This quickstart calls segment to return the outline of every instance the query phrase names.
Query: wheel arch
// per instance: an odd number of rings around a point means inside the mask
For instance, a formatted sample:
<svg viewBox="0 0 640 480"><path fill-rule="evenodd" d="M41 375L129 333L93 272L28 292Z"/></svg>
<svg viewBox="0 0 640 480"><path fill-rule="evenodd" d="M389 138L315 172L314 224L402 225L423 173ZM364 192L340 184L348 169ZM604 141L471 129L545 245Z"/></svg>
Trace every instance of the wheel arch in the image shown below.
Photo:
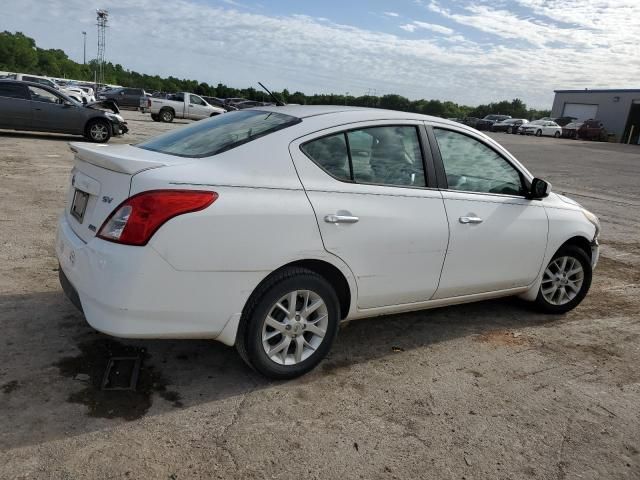
<svg viewBox="0 0 640 480"><path fill-rule="evenodd" d="M244 314L248 304L252 301L255 293L276 274L287 268L293 267L304 268L314 272L326 279L335 289L339 301L341 321L346 319L354 308L357 294L355 279L350 275L350 271L346 265L336 265L326 259L314 258L306 258L291 261L273 270L258 283L247 297L242 309L242 313L238 313L229 318L225 326L215 339L227 345L232 346L236 343L238 333L242 331L242 323L246 319Z"/></svg>
<svg viewBox="0 0 640 480"><path fill-rule="evenodd" d="M562 248L569 246L575 246L583 250L590 260L592 259L592 243L585 236L577 235L572 237L563 243L553 254L554 254Z"/></svg>

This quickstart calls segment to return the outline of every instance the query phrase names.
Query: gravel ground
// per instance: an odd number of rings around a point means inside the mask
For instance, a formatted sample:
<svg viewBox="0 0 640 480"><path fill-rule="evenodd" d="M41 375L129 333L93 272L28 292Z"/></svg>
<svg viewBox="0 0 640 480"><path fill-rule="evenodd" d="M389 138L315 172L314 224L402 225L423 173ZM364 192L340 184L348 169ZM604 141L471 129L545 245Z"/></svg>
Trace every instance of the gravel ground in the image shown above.
<svg viewBox="0 0 640 480"><path fill-rule="evenodd" d="M307 376L290 382L269 382L248 370L233 349L208 341L128 341L112 339L91 330L60 290L54 253L55 222L63 204L73 158L66 144L70 137L0 132L0 342L0 478L74 479L149 478L160 479L265 478L604 479L640 479L640 186L640 148L631 146L498 134L493 135L537 174L599 215L603 223L602 254L591 292L581 306L565 316L549 317L533 313L523 303L509 299L354 322L344 327L329 358ZM137 392L104 392L99 389L108 356L134 353L145 357ZM125 112L133 133L114 142L134 142L176 126L156 123L138 112Z"/></svg>

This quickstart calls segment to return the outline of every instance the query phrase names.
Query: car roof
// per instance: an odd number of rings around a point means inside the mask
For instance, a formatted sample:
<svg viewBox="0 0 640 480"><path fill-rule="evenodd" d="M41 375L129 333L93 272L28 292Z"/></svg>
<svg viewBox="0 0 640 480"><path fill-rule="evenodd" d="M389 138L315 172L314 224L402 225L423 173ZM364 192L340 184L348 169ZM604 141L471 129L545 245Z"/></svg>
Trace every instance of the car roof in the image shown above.
<svg viewBox="0 0 640 480"><path fill-rule="evenodd" d="M324 116L328 120L332 117L338 117L346 115L357 121L382 120L397 120L402 119L407 120L432 121L449 125L460 126L457 122L438 117L402 111L363 107L322 105L286 105L284 106L273 106L253 107L244 111L249 110L271 111L281 113L302 119L311 117Z"/></svg>

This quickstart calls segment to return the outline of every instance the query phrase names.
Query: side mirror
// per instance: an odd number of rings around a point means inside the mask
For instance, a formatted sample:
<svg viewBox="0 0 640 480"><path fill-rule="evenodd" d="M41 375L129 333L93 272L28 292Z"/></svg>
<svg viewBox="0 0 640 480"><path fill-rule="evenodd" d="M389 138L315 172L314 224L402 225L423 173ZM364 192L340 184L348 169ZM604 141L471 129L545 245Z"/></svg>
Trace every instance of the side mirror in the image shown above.
<svg viewBox="0 0 640 480"><path fill-rule="evenodd" d="M64 100L63 102L63 106L66 107L73 107L74 105L74 103L68 100Z"/></svg>
<svg viewBox="0 0 640 480"><path fill-rule="evenodd" d="M529 194L529 198L534 199L541 199L547 197L551 191L551 184L539 178L534 178L532 182Z"/></svg>

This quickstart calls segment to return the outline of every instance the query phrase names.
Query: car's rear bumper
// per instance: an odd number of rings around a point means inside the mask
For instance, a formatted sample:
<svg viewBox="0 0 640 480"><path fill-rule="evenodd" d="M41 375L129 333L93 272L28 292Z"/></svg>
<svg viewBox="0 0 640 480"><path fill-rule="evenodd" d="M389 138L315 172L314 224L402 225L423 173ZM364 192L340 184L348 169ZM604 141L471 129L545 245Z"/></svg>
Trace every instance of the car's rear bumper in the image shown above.
<svg viewBox="0 0 640 480"><path fill-rule="evenodd" d="M217 338L231 318L237 318L251 292L263 277L265 273L255 272L193 272L176 270L150 246L136 247L121 245L95 238L86 243L74 233L66 218L62 216L59 221L56 245L56 251L60 266L60 279L63 289L72 302L82 310L88 323L95 329L114 336L129 338Z"/></svg>

